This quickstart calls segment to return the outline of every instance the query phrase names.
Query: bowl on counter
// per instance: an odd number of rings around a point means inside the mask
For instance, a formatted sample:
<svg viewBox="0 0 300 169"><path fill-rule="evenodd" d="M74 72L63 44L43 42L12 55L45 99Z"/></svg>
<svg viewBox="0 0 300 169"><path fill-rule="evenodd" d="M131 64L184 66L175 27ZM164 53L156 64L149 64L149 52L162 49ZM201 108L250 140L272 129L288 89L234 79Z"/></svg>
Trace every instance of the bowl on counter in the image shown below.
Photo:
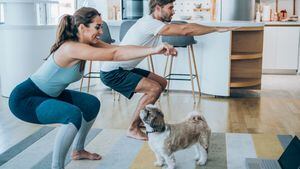
<svg viewBox="0 0 300 169"><path fill-rule="evenodd" d="M193 5L197 8L201 8L202 7L202 3L196 3Z"/></svg>
<svg viewBox="0 0 300 169"><path fill-rule="evenodd" d="M192 17L194 18L192 19L199 20L204 20L204 16L200 15L196 15Z"/></svg>
<svg viewBox="0 0 300 169"><path fill-rule="evenodd" d="M182 15L178 17L182 20L189 20L193 17L192 16L186 15Z"/></svg>

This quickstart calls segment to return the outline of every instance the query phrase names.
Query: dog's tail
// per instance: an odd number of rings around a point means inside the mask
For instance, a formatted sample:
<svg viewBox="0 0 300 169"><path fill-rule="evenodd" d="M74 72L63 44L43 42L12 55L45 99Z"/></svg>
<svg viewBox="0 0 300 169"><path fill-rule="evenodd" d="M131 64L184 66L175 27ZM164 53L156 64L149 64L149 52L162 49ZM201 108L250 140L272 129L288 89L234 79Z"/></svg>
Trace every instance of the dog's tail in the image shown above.
<svg viewBox="0 0 300 169"><path fill-rule="evenodd" d="M188 113L187 118L187 120L189 120L196 123L201 121L205 121L206 123L206 120L202 114L196 111L191 111L193 112Z"/></svg>

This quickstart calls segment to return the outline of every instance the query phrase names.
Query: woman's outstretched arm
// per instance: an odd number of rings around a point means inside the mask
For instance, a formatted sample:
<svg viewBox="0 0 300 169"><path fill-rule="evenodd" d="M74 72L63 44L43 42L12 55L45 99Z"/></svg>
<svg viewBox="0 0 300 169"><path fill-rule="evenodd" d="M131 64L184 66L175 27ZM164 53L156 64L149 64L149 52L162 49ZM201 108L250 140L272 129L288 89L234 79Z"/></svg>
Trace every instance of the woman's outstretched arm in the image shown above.
<svg viewBox="0 0 300 169"><path fill-rule="evenodd" d="M126 46L114 46L101 48L97 47L94 47L86 44L75 42L68 42L65 46L65 52L67 52L69 56L75 59L84 60L88 60L109 61L123 61L135 59L147 56L156 54L160 54L176 56L177 52L175 48L174 47L170 45L165 43L160 45L156 47L152 47L134 46L130 45Z"/></svg>

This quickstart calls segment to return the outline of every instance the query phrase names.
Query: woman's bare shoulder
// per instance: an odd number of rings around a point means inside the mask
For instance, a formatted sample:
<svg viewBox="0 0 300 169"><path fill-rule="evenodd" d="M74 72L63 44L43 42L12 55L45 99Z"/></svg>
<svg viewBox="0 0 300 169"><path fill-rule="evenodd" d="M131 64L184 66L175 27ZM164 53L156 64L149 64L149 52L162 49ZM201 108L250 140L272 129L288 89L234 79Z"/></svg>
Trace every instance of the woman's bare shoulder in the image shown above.
<svg viewBox="0 0 300 169"><path fill-rule="evenodd" d="M76 53L76 44L79 42L66 41L68 42L63 43L55 52L55 59L59 65L63 67L67 67L76 63L80 60L79 59L75 59L74 56Z"/></svg>
<svg viewBox="0 0 300 169"><path fill-rule="evenodd" d="M73 41L67 41L63 43L60 48L61 48L65 50L70 50L75 49L85 44L79 42Z"/></svg>

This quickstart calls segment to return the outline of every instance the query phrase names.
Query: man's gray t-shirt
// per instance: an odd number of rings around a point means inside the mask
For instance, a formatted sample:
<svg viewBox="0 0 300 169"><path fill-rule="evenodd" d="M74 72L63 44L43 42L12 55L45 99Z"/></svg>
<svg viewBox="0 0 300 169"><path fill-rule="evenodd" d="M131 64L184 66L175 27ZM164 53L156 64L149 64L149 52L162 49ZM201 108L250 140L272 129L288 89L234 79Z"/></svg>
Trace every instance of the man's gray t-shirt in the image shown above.
<svg viewBox="0 0 300 169"><path fill-rule="evenodd" d="M120 45L130 45L145 46L152 47L157 45L161 36L157 34L161 31L160 30L165 26L165 23L159 20L155 19L150 15L147 15L137 21L128 31L124 37ZM101 67L101 71L106 72L107 72L118 69L120 67L121 67L126 70L130 70L136 67L144 58L141 58L137 59L128 61L108 62L103 62Z"/></svg>

